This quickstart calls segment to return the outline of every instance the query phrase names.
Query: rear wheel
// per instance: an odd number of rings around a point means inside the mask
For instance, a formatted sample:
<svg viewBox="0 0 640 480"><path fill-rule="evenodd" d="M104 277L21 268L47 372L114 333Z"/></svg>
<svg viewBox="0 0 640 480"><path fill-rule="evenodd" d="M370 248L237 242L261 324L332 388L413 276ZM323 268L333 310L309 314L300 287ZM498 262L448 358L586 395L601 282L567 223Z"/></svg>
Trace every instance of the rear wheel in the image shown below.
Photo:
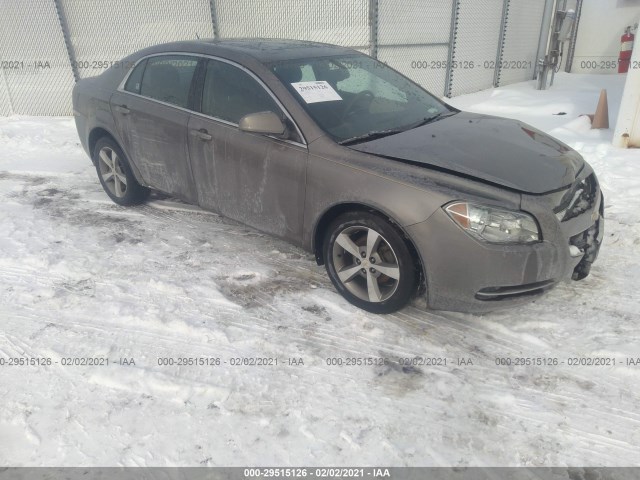
<svg viewBox="0 0 640 480"><path fill-rule="evenodd" d="M149 189L140 185L136 180L132 172L128 161L124 153L114 140L108 137L102 137L95 145L93 154L97 172L101 185L109 197L116 203L120 205L126 206L138 204L144 202L149 194Z"/></svg>
<svg viewBox="0 0 640 480"><path fill-rule="evenodd" d="M329 227L325 236L324 247L324 255L327 272L337 290L351 303L365 310L375 313L389 313L404 307L417 289L418 278L415 260L400 233L387 221L376 215L366 212L353 212L339 216Z"/></svg>

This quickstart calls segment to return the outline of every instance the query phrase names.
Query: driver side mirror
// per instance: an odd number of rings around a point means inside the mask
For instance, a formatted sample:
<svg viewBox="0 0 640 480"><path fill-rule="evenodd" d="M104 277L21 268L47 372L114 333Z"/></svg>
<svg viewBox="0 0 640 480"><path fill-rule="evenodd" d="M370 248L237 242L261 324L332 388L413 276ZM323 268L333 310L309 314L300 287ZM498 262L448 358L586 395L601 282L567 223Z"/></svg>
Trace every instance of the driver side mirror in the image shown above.
<svg viewBox="0 0 640 480"><path fill-rule="evenodd" d="M279 116L273 112L269 111L261 112L248 114L241 118L239 124L239 129L243 131L247 132L271 135L275 135L281 137L285 137L287 132L287 127Z"/></svg>

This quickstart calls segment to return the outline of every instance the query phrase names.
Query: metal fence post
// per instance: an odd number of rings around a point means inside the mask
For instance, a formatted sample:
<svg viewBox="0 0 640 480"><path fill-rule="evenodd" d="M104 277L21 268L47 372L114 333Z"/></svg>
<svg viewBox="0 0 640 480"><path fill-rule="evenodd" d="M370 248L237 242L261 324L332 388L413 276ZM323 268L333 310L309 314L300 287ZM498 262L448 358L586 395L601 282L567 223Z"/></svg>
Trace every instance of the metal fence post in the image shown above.
<svg viewBox="0 0 640 480"><path fill-rule="evenodd" d="M75 81L79 81L80 78L74 51L71 41L68 27L64 13L62 7L59 0L53 0L60 25L62 32L71 68Z"/></svg>
<svg viewBox="0 0 640 480"><path fill-rule="evenodd" d="M493 87L499 87L501 69L502 59L505 43L507 25L509 12L510 0L504 0L503 5L502 18L501 23L500 32L494 72Z"/></svg>
<svg viewBox="0 0 640 480"><path fill-rule="evenodd" d="M369 55L372 57L377 59L378 55L378 25L379 19L378 0L369 0Z"/></svg>
<svg viewBox="0 0 640 480"><path fill-rule="evenodd" d="M453 61L455 53L455 44L457 31L459 8L459 0L452 0L452 7L449 46L448 52L447 69L444 90L444 96L449 98L451 97L453 73Z"/></svg>
<svg viewBox="0 0 640 480"><path fill-rule="evenodd" d="M583 1L581 0L576 0L576 14L575 20L572 27L571 37L567 54L567 57L565 61L565 71L569 73L571 72L572 65L574 57L578 31Z"/></svg>
<svg viewBox="0 0 640 480"><path fill-rule="evenodd" d="M545 8L541 24L539 43L536 58L536 63L534 73L534 79L540 75L541 71L541 67L540 62L543 61L546 55L551 31L551 23L553 22L555 10L556 0L546 0L545 4Z"/></svg>
<svg viewBox="0 0 640 480"><path fill-rule="evenodd" d="M211 0L209 1L210 7L211 19L212 23L213 35L215 39L219 38L218 20L217 17L216 9L215 0Z"/></svg>

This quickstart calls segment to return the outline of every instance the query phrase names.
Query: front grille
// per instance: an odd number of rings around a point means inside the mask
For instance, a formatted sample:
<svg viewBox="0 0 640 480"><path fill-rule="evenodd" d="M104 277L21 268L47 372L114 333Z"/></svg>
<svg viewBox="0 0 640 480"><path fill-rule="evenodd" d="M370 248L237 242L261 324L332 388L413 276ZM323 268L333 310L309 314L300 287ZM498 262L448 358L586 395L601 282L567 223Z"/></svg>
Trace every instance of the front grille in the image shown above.
<svg viewBox="0 0 640 480"><path fill-rule="evenodd" d="M598 186L594 174L592 174L580 182L576 183L562 198L559 205L553 210L557 218L562 222L569 220L593 208L597 198L598 190Z"/></svg>

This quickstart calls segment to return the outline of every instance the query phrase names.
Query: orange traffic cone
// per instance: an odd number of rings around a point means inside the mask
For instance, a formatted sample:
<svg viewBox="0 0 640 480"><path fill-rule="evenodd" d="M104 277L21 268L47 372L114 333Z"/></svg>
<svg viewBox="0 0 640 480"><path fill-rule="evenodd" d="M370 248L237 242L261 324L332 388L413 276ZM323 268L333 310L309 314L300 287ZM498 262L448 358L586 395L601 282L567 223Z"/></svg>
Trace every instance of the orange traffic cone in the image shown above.
<svg viewBox="0 0 640 480"><path fill-rule="evenodd" d="M596 110L596 111L592 118L592 122L591 129L609 129L609 119L608 108L607 93L605 89L602 89Z"/></svg>

